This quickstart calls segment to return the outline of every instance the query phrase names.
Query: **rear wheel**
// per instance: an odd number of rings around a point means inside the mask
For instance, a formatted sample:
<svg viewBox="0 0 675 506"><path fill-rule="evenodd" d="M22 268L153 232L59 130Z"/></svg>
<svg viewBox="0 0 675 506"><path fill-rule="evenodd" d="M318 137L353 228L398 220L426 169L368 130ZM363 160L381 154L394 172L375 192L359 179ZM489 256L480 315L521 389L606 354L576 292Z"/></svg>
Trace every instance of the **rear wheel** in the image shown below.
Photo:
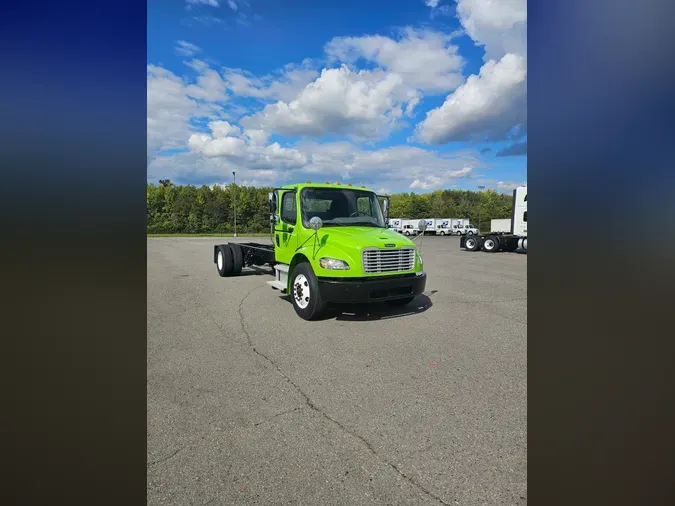
<svg viewBox="0 0 675 506"><path fill-rule="evenodd" d="M412 302L413 301L415 297L411 296L412 297L408 297L399 299L394 299L384 302L388 305L394 307L400 307L405 306Z"/></svg>
<svg viewBox="0 0 675 506"><path fill-rule="evenodd" d="M498 243L498 239L494 236L489 236L483 241L483 245L482 247L483 251L493 253L491 252L496 252L498 249L499 244Z"/></svg>
<svg viewBox="0 0 675 506"><path fill-rule="evenodd" d="M243 266L243 252L242 247L238 244L234 243L230 243L229 247L232 253L233 261L233 275L238 275L241 273Z"/></svg>
<svg viewBox="0 0 675 506"><path fill-rule="evenodd" d="M305 320L311 320L319 318L326 311L326 305L322 300L317 279L311 267L308 263L305 262L297 264L293 270L290 293L292 301L296 314Z"/></svg>
<svg viewBox="0 0 675 506"><path fill-rule="evenodd" d="M468 237L465 241L465 247L467 251L477 251L479 248L479 243L477 238L473 237Z"/></svg>
<svg viewBox="0 0 675 506"><path fill-rule="evenodd" d="M231 276L234 268L232 251L229 247L229 245L220 245L217 250L216 261L218 272L221 277Z"/></svg>

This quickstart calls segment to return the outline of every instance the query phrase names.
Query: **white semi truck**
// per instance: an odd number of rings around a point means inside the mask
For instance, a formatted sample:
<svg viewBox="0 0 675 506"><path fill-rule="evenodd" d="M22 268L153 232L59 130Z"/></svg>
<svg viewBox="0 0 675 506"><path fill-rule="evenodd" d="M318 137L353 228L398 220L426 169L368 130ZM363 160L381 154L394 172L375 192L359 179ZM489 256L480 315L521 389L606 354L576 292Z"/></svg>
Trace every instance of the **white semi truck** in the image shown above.
<svg viewBox="0 0 675 506"><path fill-rule="evenodd" d="M519 249L527 251L527 186L520 186L515 189L513 193L513 204L510 230L507 232L492 232L486 235L481 235L463 236L460 240L460 248L464 248L468 251L476 251L481 250L485 252L512 251Z"/></svg>
<svg viewBox="0 0 675 506"><path fill-rule="evenodd" d="M499 232L510 233L511 231L511 219L508 218L504 219L492 219L491 222L491 230L490 228L491 233Z"/></svg>

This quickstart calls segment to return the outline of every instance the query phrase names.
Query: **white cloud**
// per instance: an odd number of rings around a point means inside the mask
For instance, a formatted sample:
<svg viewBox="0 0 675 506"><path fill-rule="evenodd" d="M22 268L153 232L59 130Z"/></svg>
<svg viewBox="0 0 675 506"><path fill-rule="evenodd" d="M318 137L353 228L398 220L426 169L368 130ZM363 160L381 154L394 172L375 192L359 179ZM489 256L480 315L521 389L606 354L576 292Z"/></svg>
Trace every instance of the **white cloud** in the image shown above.
<svg viewBox="0 0 675 506"><path fill-rule="evenodd" d="M510 193L516 188L520 186L527 186L527 181L516 182L514 181L504 181L492 179L476 179L475 182L477 185L481 185L501 193Z"/></svg>
<svg viewBox="0 0 675 506"><path fill-rule="evenodd" d="M422 142L437 144L465 140L479 140L496 141L506 139L516 126L524 133L527 129L527 93L526 0L457 0L458 17L467 34L478 44L484 46L486 53L484 57L485 62L478 75L469 76L466 82L449 95L440 107L428 112L425 120L417 126L415 137Z"/></svg>
<svg viewBox="0 0 675 506"><path fill-rule="evenodd" d="M484 58L485 62L491 59L498 60L508 53L525 55L527 51L526 41L527 15L527 0L457 0L457 15L467 34L478 44L484 47L486 53Z"/></svg>
<svg viewBox="0 0 675 506"><path fill-rule="evenodd" d="M209 123L212 135L200 133L191 135L187 143L189 149L208 158L222 157L228 159L231 163L252 169L280 171L298 169L307 164L307 157L296 149L282 147L276 142L271 144L261 143L262 135L248 131L246 136L237 128L223 121Z"/></svg>
<svg viewBox="0 0 675 506"><path fill-rule="evenodd" d="M218 7L220 3L216 0L186 0L186 4L188 4L188 6L197 5L205 5L213 7Z"/></svg>
<svg viewBox="0 0 675 506"><path fill-rule="evenodd" d="M237 11L238 9L238 7L235 1L233 0L228 0L228 4L229 6L233 11Z"/></svg>
<svg viewBox="0 0 675 506"><path fill-rule="evenodd" d="M474 169L473 167L465 167L458 170L444 171L434 174L425 175L420 178L416 178L409 186L410 189L416 189L427 190L436 189L449 186L454 180L461 178L466 178L470 176Z"/></svg>
<svg viewBox="0 0 675 506"><path fill-rule="evenodd" d="M439 0L425 0L425 5L433 9L437 7L439 3Z"/></svg>
<svg viewBox="0 0 675 506"><path fill-rule="evenodd" d="M319 78L305 87L296 98L288 103L281 101L266 106L263 111L240 120L245 127L270 129L283 135L300 136L319 136L330 133L348 135L360 138L383 138L390 132L396 120L405 114L403 108L408 102L420 100L418 96L413 90L406 89L399 75L376 71L352 71L346 66L333 69L324 69Z"/></svg>
<svg viewBox="0 0 675 506"><path fill-rule="evenodd" d="M237 126L233 126L228 121L214 121L209 123L209 127L213 134L213 138L222 138L227 136L232 135L236 136L241 135L241 129Z"/></svg>
<svg viewBox="0 0 675 506"><path fill-rule="evenodd" d="M419 125L416 133L419 140L432 144L442 144L452 141L469 139L481 141L480 137L490 140L497 140L505 138L514 125L522 124L527 120L526 99L526 60L522 56L507 54L499 62L489 61L481 69L479 75L470 76L468 80L446 99L443 105L427 113L426 119Z"/></svg>
<svg viewBox="0 0 675 506"><path fill-rule="evenodd" d="M457 46L451 44L454 35L427 30L417 30L405 28L398 39L377 35L358 37L338 37L331 40L325 47L326 54L332 59L344 62L354 63L362 59L376 64L387 71L398 74L407 86L427 92L447 91L455 88L464 81L461 71L464 65L464 59L459 55Z"/></svg>
<svg viewBox="0 0 675 506"><path fill-rule="evenodd" d="M189 139L190 152L169 156L161 156L153 159L148 168L148 179L168 178L178 182L228 182L232 171L237 170L237 181L255 181L260 185L272 185L295 181L341 181L377 187L386 185L387 191L405 191L418 179L417 187L422 190L448 186L459 178L471 177L477 169L484 166L475 152L464 152L445 155L413 146L398 146L376 150L362 149L349 142L318 143L311 141L300 142L291 147L283 147L276 143L269 144L265 135L258 137L245 129L240 136L230 135L218 138L212 129L212 134L194 133ZM221 124L215 121L212 126Z"/></svg>
<svg viewBox="0 0 675 506"><path fill-rule="evenodd" d="M210 79L198 80L197 84L188 84L184 79L165 69L154 65L147 65L147 136L148 156L155 152L185 147L185 141L193 130L191 120L198 118L220 119L224 115L220 99L227 98L211 87L213 83Z"/></svg>
<svg viewBox="0 0 675 506"><path fill-rule="evenodd" d="M178 54L184 56L192 56L197 53L201 51L201 48L193 44L182 40L176 41L175 52Z"/></svg>
<svg viewBox="0 0 675 506"><path fill-rule="evenodd" d="M314 63L311 59L307 59L298 65L288 64L277 72L259 78L249 72L239 69L227 68L223 70L224 77L233 93L242 97L250 97L260 99L268 99L289 101L296 97L302 90L306 86L318 77L319 73L314 67Z"/></svg>

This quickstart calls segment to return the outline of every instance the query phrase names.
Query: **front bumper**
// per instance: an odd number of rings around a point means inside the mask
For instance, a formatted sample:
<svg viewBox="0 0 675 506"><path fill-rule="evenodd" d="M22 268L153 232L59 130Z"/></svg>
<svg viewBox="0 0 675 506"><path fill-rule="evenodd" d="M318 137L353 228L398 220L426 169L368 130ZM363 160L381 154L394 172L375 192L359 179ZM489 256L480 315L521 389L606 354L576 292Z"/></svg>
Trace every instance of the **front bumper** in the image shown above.
<svg viewBox="0 0 675 506"><path fill-rule="evenodd" d="M427 278L426 272L409 275L351 279L319 278L319 287L322 299L329 303L363 303L384 301L409 297L418 295L424 292Z"/></svg>

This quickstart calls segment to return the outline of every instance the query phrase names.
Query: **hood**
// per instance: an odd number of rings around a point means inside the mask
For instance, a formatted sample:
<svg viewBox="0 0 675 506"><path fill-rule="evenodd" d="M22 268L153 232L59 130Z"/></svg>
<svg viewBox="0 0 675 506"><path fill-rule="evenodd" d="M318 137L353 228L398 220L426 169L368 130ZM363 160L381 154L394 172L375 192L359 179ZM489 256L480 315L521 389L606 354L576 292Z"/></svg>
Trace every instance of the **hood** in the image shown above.
<svg viewBox="0 0 675 506"><path fill-rule="evenodd" d="M379 247L384 248L388 247L399 248L407 246L415 246L415 243L411 240L397 232L388 229L371 227L352 226L346 227L332 226L322 228L319 232L319 239L323 247L340 249L346 251L360 250L367 247Z"/></svg>

